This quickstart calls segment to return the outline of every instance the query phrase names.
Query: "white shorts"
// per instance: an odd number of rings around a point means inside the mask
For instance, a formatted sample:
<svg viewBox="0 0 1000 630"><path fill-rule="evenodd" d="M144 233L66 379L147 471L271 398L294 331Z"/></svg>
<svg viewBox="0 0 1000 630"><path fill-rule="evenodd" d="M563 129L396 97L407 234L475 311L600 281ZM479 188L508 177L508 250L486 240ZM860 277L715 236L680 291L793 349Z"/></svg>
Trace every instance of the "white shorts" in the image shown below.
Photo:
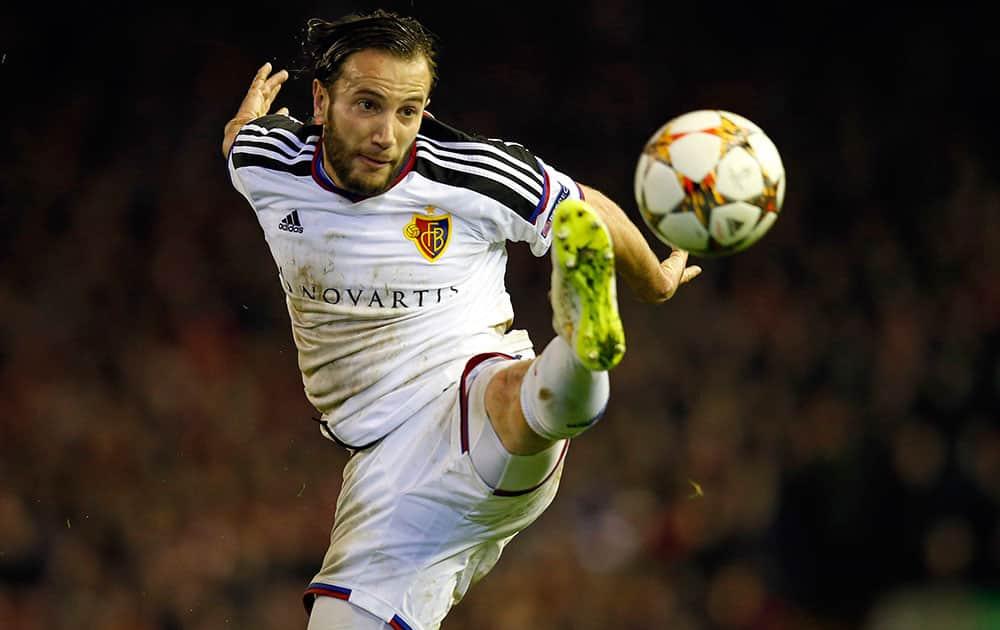
<svg viewBox="0 0 1000 630"><path fill-rule="evenodd" d="M497 562L505 545L548 507L556 495L568 441L560 446L547 472L539 477L535 486L519 491L494 490L478 473L469 455L485 426L496 441L484 408L487 379L476 379L477 373L497 357L516 358L495 352L470 358L460 382L454 385L371 448L353 454L346 466L329 547L322 566L303 597L308 611L318 595L343 599L375 615L396 629L430 630L438 628L448 611L463 597L470 585L484 576Z"/></svg>

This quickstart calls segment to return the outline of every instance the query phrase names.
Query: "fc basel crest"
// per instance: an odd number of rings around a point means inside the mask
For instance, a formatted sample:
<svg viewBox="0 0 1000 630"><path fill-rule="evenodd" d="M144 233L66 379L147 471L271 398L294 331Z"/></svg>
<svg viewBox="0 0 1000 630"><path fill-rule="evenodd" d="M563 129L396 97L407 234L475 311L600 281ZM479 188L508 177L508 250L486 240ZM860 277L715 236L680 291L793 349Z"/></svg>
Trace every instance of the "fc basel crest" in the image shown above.
<svg viewBox="0 0 1000 630"><path fill-rule="evenodd" d="M414 214L412 221L404 227L404 236L415 244L419 252L429 261L434 262L440 257L449 244L451 232L451 218L449 214L437 215L430 215L435 209L431 206L427 207L428 216Z"/></svg>

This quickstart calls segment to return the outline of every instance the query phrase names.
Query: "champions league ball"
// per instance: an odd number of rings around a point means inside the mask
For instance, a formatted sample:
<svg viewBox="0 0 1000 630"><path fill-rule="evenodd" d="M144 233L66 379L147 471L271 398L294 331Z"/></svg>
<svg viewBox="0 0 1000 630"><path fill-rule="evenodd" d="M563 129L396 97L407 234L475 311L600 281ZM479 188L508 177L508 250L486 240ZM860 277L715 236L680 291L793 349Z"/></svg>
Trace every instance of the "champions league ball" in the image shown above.
<svg viewBox="0 0 1000 630"><path fill-rule="evenodd" d="M674 118L657 130L644 147L635 172L635 195L642 217L655 236L668 245L702 257L724 256L743 250L759 240L774 225L782 206L785 190L785 173L777 147L759 127L744 117L723 110L697 110Z"/></svg>

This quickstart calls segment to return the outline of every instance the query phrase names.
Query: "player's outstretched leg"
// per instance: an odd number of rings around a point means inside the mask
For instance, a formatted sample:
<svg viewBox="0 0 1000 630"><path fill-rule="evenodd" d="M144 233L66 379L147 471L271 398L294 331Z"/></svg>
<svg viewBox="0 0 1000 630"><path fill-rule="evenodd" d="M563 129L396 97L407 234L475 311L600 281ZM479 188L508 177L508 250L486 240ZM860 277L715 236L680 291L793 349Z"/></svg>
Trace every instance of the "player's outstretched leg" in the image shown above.
<svg viewBox="0 0 1000 630"><path fill-rule="evenodd" d="M567 341L583 366L592 371L606 371L618 364L625 351L624 329L619 315L617 302L613 246L610 234L602 219L590 205L580 200L565 200L556 207L553 220L551 299L553 311L553 324L557 333Z"/></svg>
<svg viewBox="0 0 1000 630"><path fill-rule="evenodd" d="M609 370L619 363L625 351L624 333L617 306L613 245L609 231L596 211L586 201L568 200L557 205L553 219L554 238L551 246L552 280L550 296L553 312L553 324L558 335L546 346L523 377L520 393L524 421L534 434L548 440L559 440L573 437L592 427L602 416L609 397Z"/></svg>

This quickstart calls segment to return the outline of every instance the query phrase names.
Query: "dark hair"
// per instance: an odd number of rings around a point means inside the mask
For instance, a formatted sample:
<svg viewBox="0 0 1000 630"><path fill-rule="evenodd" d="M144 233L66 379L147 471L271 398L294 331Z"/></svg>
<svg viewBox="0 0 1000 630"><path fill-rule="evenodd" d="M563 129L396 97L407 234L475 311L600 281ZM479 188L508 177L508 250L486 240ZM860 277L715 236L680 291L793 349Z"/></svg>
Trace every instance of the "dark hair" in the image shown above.
<svg viewBox="0 0 1000 630"><path fill-rule="evenodd" d="M313 76L325 85L330 85L339 78L344 63L351 54L368 49L381 49L406 60L421 54L426 58L431 76L431 88L437 82L436 54L436 37L415 19L379 9L368 14L352 14L333 21L328 21L318 18L308 19L302 44L302 52L306 71L311 71Z"/></svg>

